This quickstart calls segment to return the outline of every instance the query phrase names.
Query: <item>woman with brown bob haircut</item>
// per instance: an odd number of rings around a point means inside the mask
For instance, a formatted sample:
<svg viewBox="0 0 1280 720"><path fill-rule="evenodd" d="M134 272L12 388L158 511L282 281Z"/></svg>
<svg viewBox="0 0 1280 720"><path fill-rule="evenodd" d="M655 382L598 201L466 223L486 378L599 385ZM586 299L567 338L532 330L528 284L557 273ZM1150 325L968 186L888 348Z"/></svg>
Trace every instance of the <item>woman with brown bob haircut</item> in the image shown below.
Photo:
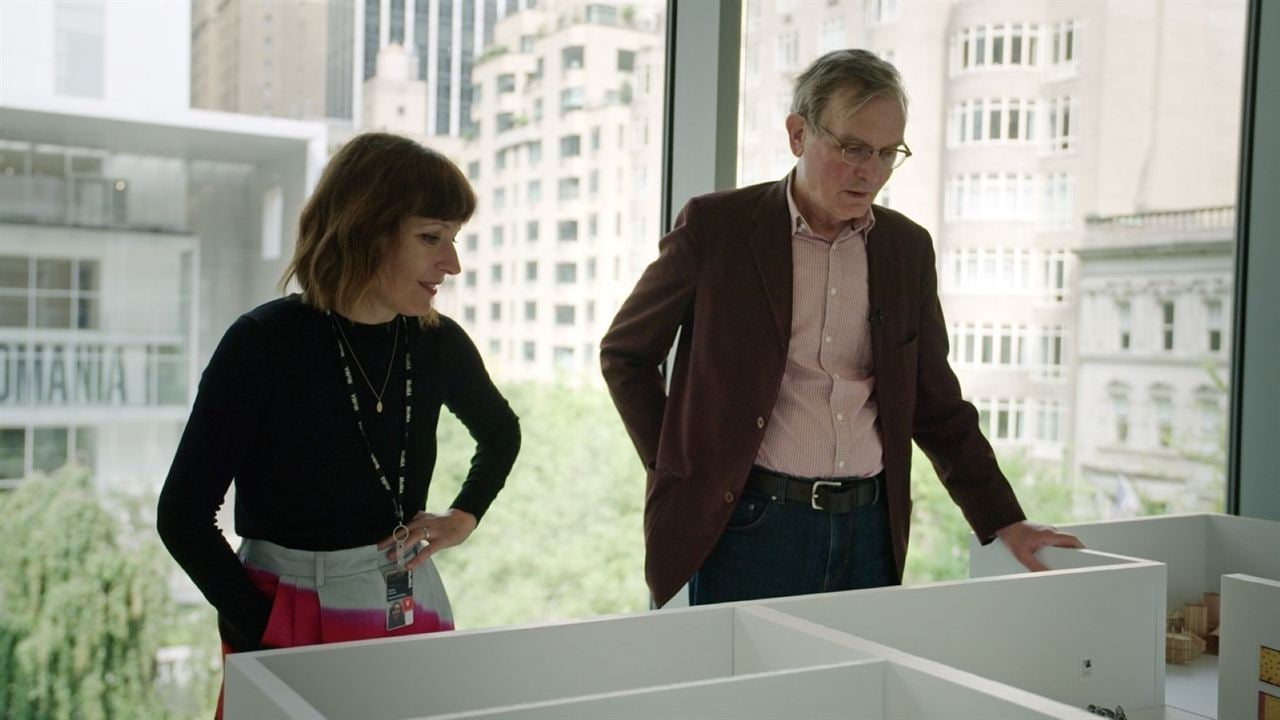
<svg viewBox="0 0 1280 720"><path fill-rule="evenodd" d="M301 290L248 311L230 327L211 358L159 501L158 530L170 552L217 611L225 653L453 629L449 602L430 556L467 539L505 482L521 443L517 418L492 383L471 340L455 322L436 313L431 303L445 277L461 272L453 239L475 209L475 195L462 173L445 156L398 136L372 132L352 139L330 161L301 215L296 250L281 285L295 279ZM468 474L449 510L439 515L424 511L436 456L436 427L442 405L459 417L477 443ZM244 539L238 553L227 544L214 519L231 482L236 483L235 530Z"/></svg>

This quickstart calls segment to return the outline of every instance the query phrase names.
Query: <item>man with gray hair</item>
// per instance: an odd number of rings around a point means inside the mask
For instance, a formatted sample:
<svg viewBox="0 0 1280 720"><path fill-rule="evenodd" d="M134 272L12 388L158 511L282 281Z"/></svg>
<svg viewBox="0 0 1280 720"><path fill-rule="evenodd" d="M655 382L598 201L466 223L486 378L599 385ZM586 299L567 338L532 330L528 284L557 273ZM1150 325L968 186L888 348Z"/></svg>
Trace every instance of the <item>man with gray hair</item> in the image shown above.
<svg viewBox="0 0 1280 720"><path fill-rule="evenodd" d="M932 240L925 228L872 202L890 176L911 154L904 140L908 100L896 68L863 49L824 54L799 76L785 127L796 167L780 181L701 196L690 200L601 342L601 371L647 472L645 517L646 577L656 606L664 605L687 580L693 605L899 584L909 535L911 442L919 443L976 534L985 543L999 537L1028 569L1042 569L1033 554L1043 545L1081 546L1075 537L1027 520L948 363L948 337L939 302ZM669 391L659 370L679 332Z"/></svg>

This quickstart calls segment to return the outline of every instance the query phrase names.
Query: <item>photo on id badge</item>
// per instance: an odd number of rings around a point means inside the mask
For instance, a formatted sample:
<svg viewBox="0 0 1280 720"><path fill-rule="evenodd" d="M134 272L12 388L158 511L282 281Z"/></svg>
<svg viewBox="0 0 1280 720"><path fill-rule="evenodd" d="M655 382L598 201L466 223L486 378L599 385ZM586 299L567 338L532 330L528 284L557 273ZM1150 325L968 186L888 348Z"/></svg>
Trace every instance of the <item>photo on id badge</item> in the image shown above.
<svg viewBox="0 0 1280 720"><path fill-rule="evenodd" d="M413 624L413 571L398 569L385 573L386 587L386 629L389 631Z"/></svg>

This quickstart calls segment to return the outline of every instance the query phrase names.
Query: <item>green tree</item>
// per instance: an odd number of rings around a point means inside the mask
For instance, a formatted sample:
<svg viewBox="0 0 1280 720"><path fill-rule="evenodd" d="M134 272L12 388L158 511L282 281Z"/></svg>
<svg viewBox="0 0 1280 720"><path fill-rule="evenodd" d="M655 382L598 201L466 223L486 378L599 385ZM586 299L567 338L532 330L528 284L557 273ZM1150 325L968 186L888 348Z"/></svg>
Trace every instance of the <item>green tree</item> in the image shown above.
<svg viewBox="0 0 1280 720"><path fill-rule="evenodd" d="M913 454L911 483L914 500L912 526L904 583L916 583L960 579L968 576L968 537L971 531L960 510L951 499L925 455L915 447ZM1029 519L1042 523L1055 524L1073 521L1073 490L1065 475L1066 470L1062 465L1029 460L1022 452L1001 456L1000 464Z"/></svg>
<svg viewBox="0 0 1280 720"><path fill-rule="evenodd" d="M69 467L51 478L35 477L0 499L0 547L4 547L5 561L0 566L0 714L5 720L129 718L157 717L164 712L153 689L161 622L171 610L158 542L148 536L123 538L117 520L94 493L85 471Z"/></svg>
<svg viewBox="0 0 1280 720"><path fill-rule="evenodd" d="M469 541L436 557L452 601L459 628L583 617L646 609L648 597L643 578L642 511L645 475L607 393L601 388L515 383L502 389L516 413L522 418L523 448L506 486ZM475 445L462 426L446 412L440 422L438 459L428 509L439 512L452 500L466 471Z"/></svg>

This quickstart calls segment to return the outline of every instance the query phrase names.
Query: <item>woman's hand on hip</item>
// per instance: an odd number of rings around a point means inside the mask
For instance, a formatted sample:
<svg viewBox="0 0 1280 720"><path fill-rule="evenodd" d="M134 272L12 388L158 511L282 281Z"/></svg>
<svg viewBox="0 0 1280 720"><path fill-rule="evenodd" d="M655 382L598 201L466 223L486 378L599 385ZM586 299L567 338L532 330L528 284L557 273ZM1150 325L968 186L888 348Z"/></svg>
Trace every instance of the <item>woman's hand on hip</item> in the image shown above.
<svg viewBox="0 0 1280 720"><path fill-rule="evenodd" d="M419 550L418 554L406 562L406 568L412 569L425 562L430 557L440 550L459 545L467 540L478 524L478 520L470 513L454 508L441 514L437 514L420 511L406 524L409 529L408 543L426 542L426 546ZM388 559L395 560L394 538L390 536L378 543L378 549L388 549Z"/></svg>

